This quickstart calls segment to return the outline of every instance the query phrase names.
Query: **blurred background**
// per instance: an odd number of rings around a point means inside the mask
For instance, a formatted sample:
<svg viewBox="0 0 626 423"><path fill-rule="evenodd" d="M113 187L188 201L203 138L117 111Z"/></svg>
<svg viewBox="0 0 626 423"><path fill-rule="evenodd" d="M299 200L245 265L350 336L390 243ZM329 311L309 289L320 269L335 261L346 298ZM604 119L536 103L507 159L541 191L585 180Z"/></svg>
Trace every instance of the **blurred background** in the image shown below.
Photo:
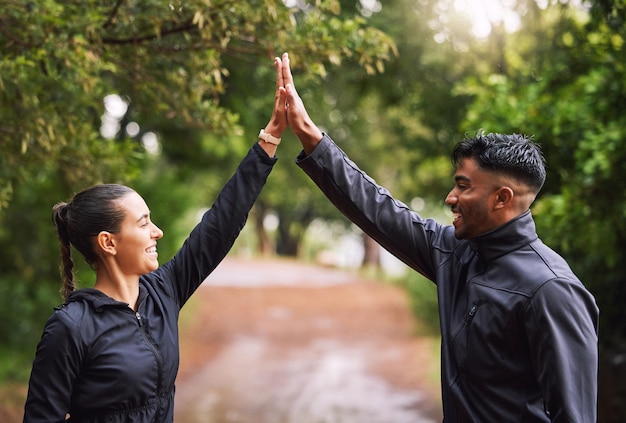
<svg viewBox="0 0 626 423"><path fill-rule="evenodd" d="M451 149L466 134L478 131L528 134L541 144L548 164L548 180L533 209L541 239L561 253L595 296L601 309L600 422L626 421L626 316L624 305L626 247L626 181L623 164L626 160L626 6L623 0L269 0L225 1L187 0L100 1L0 0L0 321L0 415L23 407L23 393L42 328L54 305L60 304L59 248L50 218L53 205L94 182L120 182L131 186L144 196L165 236L158 244L161 261L170 257L231 174L271 115L274 91L273 58L288 50L299 91L314 120L369 174L417 212L449 222L443 202L452 182ZM278 151L279 160L232 254L290 257L331 266L374 269L405 288L420 319L437 325L435 292L425 282L388 257L340 216L293 162L300 149L298 140L288 130ZM82 287L93 283L90 269L78 262Z"/></svg>

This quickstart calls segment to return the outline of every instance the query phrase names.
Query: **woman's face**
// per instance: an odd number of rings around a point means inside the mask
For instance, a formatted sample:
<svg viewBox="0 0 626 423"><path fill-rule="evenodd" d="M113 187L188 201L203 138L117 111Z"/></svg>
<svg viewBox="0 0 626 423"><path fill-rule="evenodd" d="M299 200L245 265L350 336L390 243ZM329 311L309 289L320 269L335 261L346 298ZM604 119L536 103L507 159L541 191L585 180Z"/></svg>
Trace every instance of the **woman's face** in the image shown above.
<svg viewBox="0 0 626 423"><path fill-rule="evenodd" d="M125 216L118 233L114 235L116 239L116 259L122 272L127 275L138 276L151 272L158 268L157 240L163 236L163 232L150 220L150 211L144 200L139 194L131 192L117 201L124 212Z"/></svg>

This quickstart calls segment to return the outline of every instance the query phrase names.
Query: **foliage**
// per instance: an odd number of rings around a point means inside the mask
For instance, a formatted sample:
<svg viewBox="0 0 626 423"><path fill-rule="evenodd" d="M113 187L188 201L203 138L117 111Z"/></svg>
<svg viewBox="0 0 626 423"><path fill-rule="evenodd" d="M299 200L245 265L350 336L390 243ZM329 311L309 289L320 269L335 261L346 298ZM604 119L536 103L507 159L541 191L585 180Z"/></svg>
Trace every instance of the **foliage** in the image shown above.
<svg viewBox="0 0 626 423"><path fill-rule="evenodd" d="M120 93L130 99L135 117L147 125L165 121L178 126L205 128L225 134L236 129L233 112L220 107L219 100L225 89L224 77L229 73L222 65L222 56L248 57L273 55L276 48L291 48L318 64L329 59L336 62L346 56L356 56L363 65L375 68L387 57L390 44L383 34L367 28L362 20L340 19L329 14L336 6L333 1L320 3L321 7L304 13L284 7L280 1L270 0L247 2L218 1L208 5L201 0L181 2L135 1L106 4L94 1L69 3L46 0L38 2L17 2L6 0L3 5L0 72L0 91L4 121L0 141L3 148L1 180L2 208L7 206L15 186L32 170L51 160L67 164L59 167L59 175L66 188L127 174L134 168L114 143L104 143L96 130L100 125L102 99L109 93Z"/></svg>

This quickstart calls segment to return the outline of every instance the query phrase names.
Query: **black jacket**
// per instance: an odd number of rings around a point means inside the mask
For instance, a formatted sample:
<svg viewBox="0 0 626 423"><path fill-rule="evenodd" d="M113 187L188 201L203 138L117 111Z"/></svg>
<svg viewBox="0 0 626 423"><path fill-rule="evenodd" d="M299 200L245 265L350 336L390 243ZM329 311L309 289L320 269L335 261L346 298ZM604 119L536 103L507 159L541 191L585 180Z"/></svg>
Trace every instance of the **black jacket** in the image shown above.
<svg viewBox="0 0 626 423"><path fill-rule="evenodd" d="M155 271L141 277L137 312L94 289L81 289L72 293L66 304L58 308L47 321L33 364L25 410L24 422L63 422L68 412L72 422L173 422L174 384L179 364L178 331L177 323L180 310L191 295L227 254L245 223L249 211L260 192L276 160L270 157L255 143L209 210L174 257Z"/></svg>
<svg viewBox="0 0 626 423"><path fill-rule="evenodd" d="M441 333L442 397L445 422L595 422L597 413L597 373L598 359L597 338L598 310L594 299L570 269L566 262L538 238L530 211L494 230L470 241L455 239L453 227L442 225L431 219L424 219L397 200L364 173L326 136L309 156L299 155L298 163L335 205L352 221L394 255L437 285Z"/></svg>

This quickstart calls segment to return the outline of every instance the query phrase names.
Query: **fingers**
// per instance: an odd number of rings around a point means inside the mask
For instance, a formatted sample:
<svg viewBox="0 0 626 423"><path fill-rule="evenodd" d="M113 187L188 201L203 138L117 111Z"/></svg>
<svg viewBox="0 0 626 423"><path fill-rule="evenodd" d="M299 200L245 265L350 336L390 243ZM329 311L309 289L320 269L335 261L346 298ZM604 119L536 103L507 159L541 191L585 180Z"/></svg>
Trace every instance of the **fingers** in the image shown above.
<svg viewBox="0 0 626 423"><path fill-rule="evenodd" d="M279 89L278 109L282 116L286 119L287 119L287 114L286 116L287 108L287 93L284 87L281 87L280 91Z"/></svg>
<svg viewBox="0 0 626 423"><path fill-rule="evenodd" d="M282 56L282 71L284 86L288 85L289 84L293 86L293 79L290 67L290 61L288 53L284 52Z"/></svg>
<svg viewBox="0 0 626 423"><path fill-rule="evenodd" d="M275 98L275 105L274 107L276 111L280 112L282 116L286 110L287 95L286 90L285 88L281 86L282 87L278 87Z"/></svg>
<svg viewBox="0 0 626 423"><path fill-rule="evenodd" d="M288 124L286 113L286 91L284 86L283 69L283 64L281 58L275 56L274 60L274 64L276 72L276 85L273 110L272 115L268 124L265 128L267 132L275 136L279 137L286 128Z"/></svg>
<svg viewBox="0 0 626 423"><path fill-rule="evenodd" d="M274 108L270 124L276 126L281 130L285 129L288 125L292 125L296 127L295 129L305 126L308 116L294 85L293 78L290 67L290 61L288 53L283 53L282 57L275 57L274 62L275 68L277 73L276 78L276 88Z"/></svg>
<svg viewBox="0 0 626 423"><path fill-rule="evenodd" d="M279 87L284 87L283 68L282 62L280 58L276 57L274 59L274 63L276 71L276 87L277 91L281 88Z"/></svg>
<svg viewBox="0 0 626 423"><path fill-rule="evenodd" d="M298 100L296 91L292 84L287 84L285 87L285 97L286 103L290 105L289 110L289 111L293 113L297 112L298 106L297 100Z"/></svg>

